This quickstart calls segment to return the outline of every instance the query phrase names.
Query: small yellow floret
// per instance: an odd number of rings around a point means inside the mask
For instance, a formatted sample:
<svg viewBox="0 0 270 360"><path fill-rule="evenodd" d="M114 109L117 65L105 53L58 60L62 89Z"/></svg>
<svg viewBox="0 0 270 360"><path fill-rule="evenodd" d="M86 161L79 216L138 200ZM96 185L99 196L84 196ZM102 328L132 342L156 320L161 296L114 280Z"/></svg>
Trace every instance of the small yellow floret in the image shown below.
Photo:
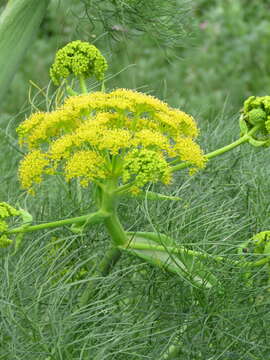
<svg viewBox="0 0 270 360"><path fill-rule="evenodd" d="M28 153L25 157L21 162L19 168L19 178L23 188L28 189L33 192L32 188L34 184L39 184L42 180L42 174L50 174L54 171L49 168L50 162L45 154L38 150L33 150L32 152Z"/></svg>
<svg viewBox="0 0 270 360"><path fill-rule="evenodd" d="M113 130L107 129L103 134L98 145L99 150L109 150L112 155L117 155L120 151L130 147L130 143L131 139L132 136L128 130L116 129L111 129Z"/></svg>
<svg viewBox="0 0 270 360"><path fill-rule="evenodd" d="M143 129L135 133L134 139L133 139L132 143L136 146L140 146L149 147L155 149L164 150L168 153L170 153L170 150L172 147L169 142L169 138L157 131L155 131L147 129Z"/></svg>
<svg viewBox="0 0 270 360"><path fill-rule="evenodd" d="M72 158L67 161L65 168L65 177L67 181L77 177L80 178L80 182L82 186L88 186L89 182L90 182L96 179L102 179L106 177L105 162L103 158L99 155L93 151L79 151L74 154Z"/></svg>
<svg viewBox="0 0 270 360"><path fill-rule="evenodd" d="M178 138L174 148L176 152L182 161L187 161L199 168L203 168L205 165L207 159L204 157L201 149L198 144L197 144L190 138Z"/></svg>

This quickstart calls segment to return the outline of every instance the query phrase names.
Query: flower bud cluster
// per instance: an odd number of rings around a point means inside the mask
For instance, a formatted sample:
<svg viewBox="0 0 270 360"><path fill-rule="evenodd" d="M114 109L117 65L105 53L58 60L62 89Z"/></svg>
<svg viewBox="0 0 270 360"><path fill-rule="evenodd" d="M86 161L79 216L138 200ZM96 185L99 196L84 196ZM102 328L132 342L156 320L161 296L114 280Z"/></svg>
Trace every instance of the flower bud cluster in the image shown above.
<svg viewBox="0 0 270 360"><path fill-rule="evenodd" d="M1 202L0 205L0 248L4 248L7 247L12 244L13 241L7 237L6 233L5 233L8 229L8 224L6 221L6 219L13 216L17 216L21 215L20 211L17 210L8 204L4 202Z"/></svg>
<svg viewBox="0 0 270 360"><path fill-rule="evenodd" d="M98 80L102 80L104 78L104 74L108 66L106 61L100 52L95 46L88 43L78 40L69 43L58 51L56 54L55 60L50 70L50 75L53 82L57 85L59 85L61 79L65 79L70 75L74 75L77 77L83 76L85 78L95 76Z"/></svg>
<svg viewBox="0 0 270 360"><path fill-rule="evenodd" d="M244 102L244 106L242 114L240 118L241 135L247 134L252 128L257 127L258 131L250 137L250 143L255 146L269 146L270 144L270 96L265 96L259 97L251 96Z"/></svg>
<svg viewBox="0 0 270 360"><path fill-rule="evenodd" d="M260 260L260 257L256 256L257 255L264 255L269 257L269 262L270 260L270 231L262 231L262 232L255 234L251 239L247 241L242 244L241 245L239 249L240 254L245 256L245 259L255 260Z"/></svg>

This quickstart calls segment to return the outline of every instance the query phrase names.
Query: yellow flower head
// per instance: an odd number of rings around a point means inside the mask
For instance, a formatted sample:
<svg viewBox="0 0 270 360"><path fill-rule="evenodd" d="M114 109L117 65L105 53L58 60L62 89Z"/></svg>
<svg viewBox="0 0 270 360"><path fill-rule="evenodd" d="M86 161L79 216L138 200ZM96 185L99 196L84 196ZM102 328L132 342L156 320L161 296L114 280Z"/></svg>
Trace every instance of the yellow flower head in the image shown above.
<svg viewBox="0 0 270 360"><path fill-rule="evenodd" d="M47 156L47 154L43 153L39 150L34 150L29 152L21 162L19 168L19 178L24 189L29 189L33 194L32 185L41 183L43 174L53 174L53 169L49 168L50 162Z"/></svg>
<svg viewBox="0 0 270 360"><path fill-rule="evenodd" d="M19 142L27 147L30 151L20 165L19 174L23 187L29 189L36 183L41 182L44 174L62 172L67 181L77 177L83 186L87 186L89 182L104 182L108 178L117 177L121 183L132 182L134 189L139 189L149 182L156 182L160 181L167 185L172 180L170 162L174 158L191 163L196 168L202 168L205 163L205 159L200 148L194 140L199 133L194 119L180 110L171 108L165 103L151 96L131 90L118 89L109 93L97 92L67 98L61 107L51 112L33 114L18 127Z"/></svg>

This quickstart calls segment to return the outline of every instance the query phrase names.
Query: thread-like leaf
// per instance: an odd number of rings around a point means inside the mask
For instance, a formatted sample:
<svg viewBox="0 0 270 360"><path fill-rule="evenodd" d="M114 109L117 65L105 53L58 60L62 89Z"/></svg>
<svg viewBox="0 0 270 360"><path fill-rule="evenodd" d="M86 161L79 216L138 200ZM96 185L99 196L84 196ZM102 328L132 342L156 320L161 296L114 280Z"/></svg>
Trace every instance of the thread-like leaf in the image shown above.
<svg viewBox="0 0 270 360"><path fill-rule="evenodd" d="M172 196L167 195L151 191L141 191L140 193L136 195L136 198L143 199L152 200L156 201L157 200L167 200L178 201L182 200L180 197ZM126 194L125 195L126 197Z"/></svg>

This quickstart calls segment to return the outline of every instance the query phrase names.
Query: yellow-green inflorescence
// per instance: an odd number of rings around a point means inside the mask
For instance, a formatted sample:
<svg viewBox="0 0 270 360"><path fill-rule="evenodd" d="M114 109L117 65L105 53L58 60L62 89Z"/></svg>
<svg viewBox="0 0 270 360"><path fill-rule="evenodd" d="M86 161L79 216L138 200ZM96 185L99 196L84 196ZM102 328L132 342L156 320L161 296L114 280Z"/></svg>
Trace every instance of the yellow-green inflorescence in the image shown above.
<svg viewBox="0 0 270 360"><path fill-rule="evenodd" d="M87 42L83 42L79 40L77 40L69 43L58 51L55 56L55 60L50 70L50 75L53 81L57 85L59 85L61 79L64 79L71 75L78 77L82 76L84 78L95 76L99 80L103 80L105 72L108 66L105 59L97 48Z"/></svg>
<svg viewBox="0 0 270 360"><path fill-rule="evenodd" d="M160 181L166 184L171 183L172 175L170 161L177 158L182 161L188 161L196 168L203 168L206 160L199 146L194 140L199 133L193 118L180 110L171 108L165 103L149 95L126 89L118 89L109 93L95 92L67 98L62 106L51 112L39 112L32 115L17 128L20 144L28 149L28 153L21 162L19 169L19 177L23 188L33 191L33 186L41 182L46 174L55 174L61 172L67 181L78 178L82 186L87 186L91 182L100 184L105 182L109 179L118 179L118 184L130 184L129 191L136 193L147 183Z"/></svg>
<svg viewBox="0 0 270 360"><path fill-rule="evenodd" d="M13 240L9 239L5 233L8 229L8 224L6 221L6 219L13 216L17 216L21 215L20 211L17 210L8 204L4 202L1 202L0 205L0 248L8 247L8 246L12 244Z"/></svg>
<svg viewBox="0 0 270 360"><path fill-rule="evenodd" d="M244 106L240 120L240 124L242 135L247 134L250 130L256 126L258 130L255 135L252 136L250 140L251 144L255 146L270 146L270 96L260 96L262 97L251 96L244 102Z"/></svg>

